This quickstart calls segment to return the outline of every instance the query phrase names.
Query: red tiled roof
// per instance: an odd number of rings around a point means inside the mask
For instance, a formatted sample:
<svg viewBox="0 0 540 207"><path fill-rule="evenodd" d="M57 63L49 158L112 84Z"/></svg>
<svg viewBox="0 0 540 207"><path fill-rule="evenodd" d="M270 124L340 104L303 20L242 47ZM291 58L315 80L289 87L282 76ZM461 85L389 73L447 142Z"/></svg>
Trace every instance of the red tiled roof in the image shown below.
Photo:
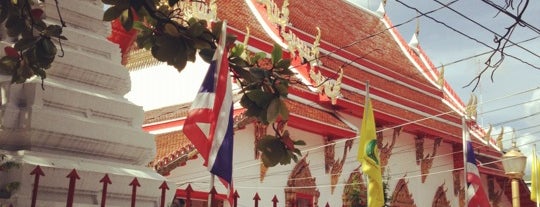
<svg viewBox="0 0 540 207"><path fill-rule="evenodd" d="M227 25L234 28L238 29L242 31L246 31L246 27L250 29L250 35L257 38L267 42L271 44L274 42L268 35L264 30L255 17L244 0L221 0L220 1L216 1L218 9L218 18L222 20L227 20Z"/></svg>
<svg viewBox="0 0 540 207"><path fill-rule="evenodd" d="M172 132L161 134L155 136L156 150L156 155L154 159L148 164L162 174L168 174L169 170L175 168L190 159L195 158L192 156L196 155L196 151L194 147L184 134L180 131Z"/></svg>
<svg viewBox="0 0 540 207"><path fill-rule="evenodd" d="M191 105L191 103L184 103L186 104L174 105L165 107L152 110L146 111L144 115L144 120L143 124L155 123L158 122L165 121L169 121L173 119L181 117L185 117L187 114L187 110Z"/></svg>

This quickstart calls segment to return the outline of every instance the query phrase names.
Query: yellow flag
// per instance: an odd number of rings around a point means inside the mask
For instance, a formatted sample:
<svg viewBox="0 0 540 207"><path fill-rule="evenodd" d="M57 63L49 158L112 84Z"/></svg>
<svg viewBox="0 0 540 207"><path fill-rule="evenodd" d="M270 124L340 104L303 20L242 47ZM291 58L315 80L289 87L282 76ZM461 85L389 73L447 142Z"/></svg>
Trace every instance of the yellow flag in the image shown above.
<svg viewBox="0 0 540 207"><path fill-rule="evenodd" d="M377 146L375 121L371 101L369 97L369 92L367 92L363 115L362 122L359 138L358 160L362 165L362 172L368 175L368 207L380 207L384 205L384 195L382 181L382 176L380 164L379 151Z"/></svg>
<svg viewBox="0 0 540 207"><path fill-rule="evenodd" d="M533 149L532 159L531 166L531 190L530 197L532 201L536 202L540 202L540 199L538 199L539 187L540 187L539 182L539 177L538 173L539 173L540 162L537 158L537 157L534 147Z"/></svg>

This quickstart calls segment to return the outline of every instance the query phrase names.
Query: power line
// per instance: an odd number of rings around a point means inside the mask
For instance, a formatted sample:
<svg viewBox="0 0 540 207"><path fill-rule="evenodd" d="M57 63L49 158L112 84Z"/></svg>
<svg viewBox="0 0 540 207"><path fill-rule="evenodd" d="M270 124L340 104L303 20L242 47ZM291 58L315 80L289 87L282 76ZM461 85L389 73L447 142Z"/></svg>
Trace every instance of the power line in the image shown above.
<svg viewBox="0 0 540 207"><path fill-rule="evenodd" d="M490 32L500 38L502 37L513 45L514 45L522 49L539 58L540 58L540 55L537 54L522 46L515 43L509 39L500 35L494 31L481 24L474 20L468 17L462 13L454 9L449 6L447 6L438 0L433 0L436 2L443 6L444 6L450 10L473 23Z"/></svg>
<svg viewBox="0 0 540 207"><path fill-rule="evenodd" d="M470 36L459 30L447 24L432 17L427 14L422 13L421 11L416 8L409 5L399 0L395 1L410 9L414 10L419 13L428 18L436 22L437 23L441 24L455 32L465 37L493 50L497 49L475 38ZM540 67L532 64L524 60L513 55L512 55L505 53L501 53L507 56L515 59L536 69L540 69Z"/></svg>
<svg viewBox="0 0 540 207"><path fill-rule="evenodd" d="M540 85L539 87L537 87L518 92L510 94L505 96L480 103L478 104L483 104L499 100L506 98L531 92L540 89ZM314 147L303 150L301 151L304 153L311 151L315 151L316 150L324 148L322 147L333 145L347 141L348 140L355 139L358 137L354 137L350 138L347 138L341 139L333 143ZM257 166L261 164L261 160L254 160L253 159L254 163L245 165L245 166L236 167L235 170L239 170L252 167ZM379 132L398 127L404 126L408 123L401 125L383 129L381 130L376 131ZM202 177L191 179L191 181L195 181L203 179L205 179L209 176L202 176ZM429 118L437 117L447 113L449 112L445 112L440 114L431 116ZM408 122L409 124L419 122L417 121L419 120L415 121ZM493 110L489 111L484 113L490 113L495 111L496 110ZM392 154L397 153L407 153L405 152L401 151L399 152L395 152ZM501 107L504 109L508 108L510 106L505 106L507 107ZM183 182L186 183L190 183L190 181L186 181L188 182ZM530 127L529 127L525 129L532 128ZM486 147L488 146L484 146L482 147ZM524 104L526 103L521 103ZM423 120L425 119L420 119Z"/></svg>
<svg viewBox="0 0 540 207"><path fill-rule="evenodd" d="M500 6L489 0L482 0L482 1L498 10L498 11L503 13L509 16L519 23L521 25L523 25L530 29L536 33L540 35L540 29L537 28L532 25L529 24L519 17L509 12L505 9Z"/></svg>

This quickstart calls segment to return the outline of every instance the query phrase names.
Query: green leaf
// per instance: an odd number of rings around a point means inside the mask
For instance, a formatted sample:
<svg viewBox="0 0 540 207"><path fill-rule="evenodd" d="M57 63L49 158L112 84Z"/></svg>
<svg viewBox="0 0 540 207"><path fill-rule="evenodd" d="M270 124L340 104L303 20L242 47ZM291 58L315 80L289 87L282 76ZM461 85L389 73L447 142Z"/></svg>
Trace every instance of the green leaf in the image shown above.
<svg viewBox="0 0 540 207"><path fill-rule="evenodd" d="M120 1L121 0L102 0L102 2L103 4L114 5L118 4Z"/></svg>
<svg viewBox="0 0 540 207"><path fill-rule="evenodd" d="M282 98L283 96L284 98L288 96L288 90L289 84L288 86L288 81L284 79L282 79L279 84L275 85L275 87Z"/></svg>
<svg viewBox="0 0 540 207"><path fill-rule="evenodd" d="M148 33L151 32L151 29L149 28L141 22L139 21L135 21L133 24L133 28L139 30L137 31L146 32Z"/></svg>
<svg viewBox="0 0 540 207"><path fill-rule="evenodd" d="M267 109L267 113L266 117L268 122L272 123L276 121L280 114L282 114L281 112L283 109L284 104L282 104L282 102L280 98L274 98L270 103Z"/></svg>
<svg viewBox="0 0 540 207"><path fill-rule="evenodd" d="M262 112L262 108L260 107L246 95L245 95L241 97L240 103L243 107L247 109L246 114L248 116L254 117L258 117L261 112Z"/></svg>
<svg viewBox="0 0 540 207"><path fill-rule="evenodd" d="M293 142L295 146L296 145L302 145L302 146L306 145L305 141L301 140L297 140Z"/></svg>
<svg viewBox="0 0 540 207"><path fill-rule="evenodd" d="M34 46L38 39L37 37L33 37L29 38L24 38L19 40L15 43L14 48L19 51L22 51L27 49L33 46Z"/></svg>
<svg viewBox="0 0 540 207"><path fill-rule="evenodd" d="M279 111L281 118L281 119L286 120L288 120L289 115L289 111L287 106L284 101L280 98L279 101L280 107L280 111Z"/></svg>
<svg viewBox="0 0 540 207"><path fill-rule="evenodd" d="M169 7L170 5L171 7L175 5L180 1L178 0L168 0Z"/></svg>
<svg viewBox="0 0 540 207"><path fill-rule="evenodd" d="M276 63L282 59L282 50L281 46L276 43L275 45L274 43L274 47L272 51L271 56L272 65L276 65Z"/></svg>
<svg viewBox="0 0 540 207"><path fill-rule="evenodd" d="M222 21L218 21L220 22L217 22L211 26L212 33L214 37L220 37L220 35L222 27L223 22Z"/></svg>
<svg viewBox="0 0 540 207"><path fill-rule="evenodd" d="M194 23L189 25L188 31L191 35L191 36L195 37L199 37L204 32L205 28L206 25L202 25L198 22L194 22Z"/></svg>
<svg viewBox="0 0 540 207"><path fill-rule="evenodd" d="M283 59L279 60L275 66L277 68L288 69L291 63L291 60L289 59Z"/></svg>
<svg viewBox="0 0 540 207"><path fill-rule="evenodd" d="M252 101L256 103L256 105L262 108L266 108L270 103L274 97L274 95L270 93L262 91L263 90L258 89L257 90L253 90L246 93L245 96L246 96Z"/></svg>
<svg viewBox="0 0 540 207"><path fill-rule="evenodd" d="M268 77L269 75L268 71L264 69L255 67L251 67L253 68L250 68L250 72L254 78L258 81L260 81Z"/></svg>
<svg viewBox="0 0 540 207"><path fill-rule="evenodd" d="M50 25L48 26L47 26L43 33L48 36L51 37L59 37L62 33L62 27L58 25Z"/></svg>
<svg viewBox="0 0 540 207"><path fill-rule="evenodd" d="M236 44L231 50L231 56L235 57L239 57L243 54L244 50L245 49L243 44Z"/></svg>
<svg viewBox="0 0 540 207"><path fill-rule="evenodd" d="M264 52L259 52L257 53L253 56L250 58L250 63L254 64L258 62L260 60L266 58L266 53Z"/></svg>
<svg viewBox="0 0 540 207"><path fill-rule="evenodd" d="M103 19L103 21L111 21L116 19L122 15L122 13L127 9L125 8L121 8L118 6L113 6L109 8L104 12Z"/></svg>
<svg viewBox="0 0 540 207"><path fill-rule="evenodd" d="M123 27L126 31L130 31L133 27L134 21L132 11L131 9L128 9L123 11L121 16L120 17L120 21Z"/></svg>
<svg viewBox="0 0 540 207"><path fill-rule="evenodd" d="M215 49L209 48L204 48L199 50L199 54L204 61L208 63L210 63L212 61L214 53L215 53Z"/></svg>
<svg viewBox="0 0 540 207"><path fill-rule="evenodd" d="M260 140L257 145L257 149L260 150L263 156L260 158L262 159L265 166L270 167L274 166L281 162L287 154L287 150L284 147L281 141L273 136L267 135Z"/></svg>

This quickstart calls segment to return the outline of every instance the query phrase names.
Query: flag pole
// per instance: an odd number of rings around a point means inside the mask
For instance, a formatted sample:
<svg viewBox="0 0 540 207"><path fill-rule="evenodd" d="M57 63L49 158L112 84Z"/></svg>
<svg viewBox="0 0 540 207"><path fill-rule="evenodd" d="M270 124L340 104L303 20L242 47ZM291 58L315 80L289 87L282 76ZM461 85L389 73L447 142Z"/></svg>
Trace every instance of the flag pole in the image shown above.
<svg viewBox="0 0 540 207"><path fill-rule="evenodd" d="M212 196L210 192L212 191L212 188L214 188L215 176L215 175L211 173L210 182L208 198L208 207L212 207L212 202L213 204L212 197Z"/></svg>
<svg viewBox="0 0 540 207"><path fill-rule="evenodd" d="M535 189L536 197L536 207L540 207L540 193L538 187L539 186L538 182L540 178L538 175L538 159L537 161L538 157L536 155L536 144L534 144L533 147L533 161L531 167L531 168L536 169L533 175L536 181L535 183L532 183L536 186L531 186Z"/></svg>
<svg viewBox="0 0 540 207"><path fill-rule="evenodd" d="M463 116L462 117L462 144L463 150L462 148L463 160L463 175L465 186L464 192L465 206L469 205L468 204L468 194L467 175L467 156L466 158L467 152L467 136L468 134L466 122L466 115L465 115Z"/></svg>

